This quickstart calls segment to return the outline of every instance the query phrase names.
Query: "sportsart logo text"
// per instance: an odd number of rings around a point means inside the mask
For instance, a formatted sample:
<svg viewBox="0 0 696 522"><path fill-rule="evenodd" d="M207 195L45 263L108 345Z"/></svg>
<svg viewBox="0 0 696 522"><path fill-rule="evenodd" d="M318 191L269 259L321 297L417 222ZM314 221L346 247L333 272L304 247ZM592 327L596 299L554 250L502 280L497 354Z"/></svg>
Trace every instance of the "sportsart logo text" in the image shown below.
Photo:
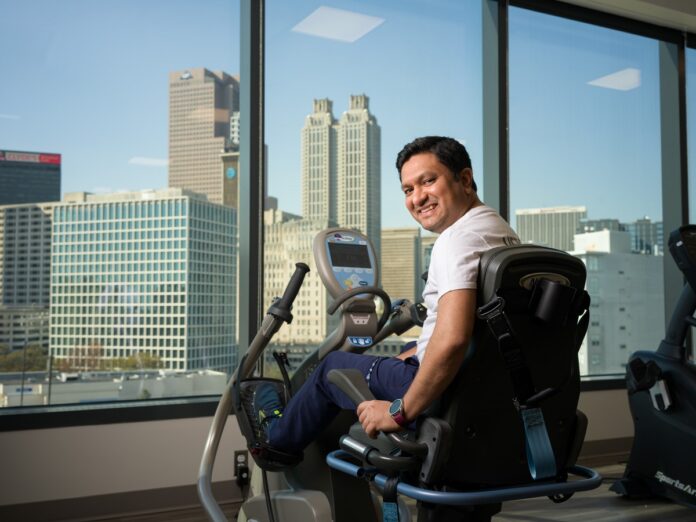
<svg viewBox="0 0 696 522"><path fill-rule="evenodd" d="M656 471L655 477L659 482L664 483L688 494L696 497L696 490L692 486L683 483L676 479L674 479L665 475L660 471Z"/></svg>

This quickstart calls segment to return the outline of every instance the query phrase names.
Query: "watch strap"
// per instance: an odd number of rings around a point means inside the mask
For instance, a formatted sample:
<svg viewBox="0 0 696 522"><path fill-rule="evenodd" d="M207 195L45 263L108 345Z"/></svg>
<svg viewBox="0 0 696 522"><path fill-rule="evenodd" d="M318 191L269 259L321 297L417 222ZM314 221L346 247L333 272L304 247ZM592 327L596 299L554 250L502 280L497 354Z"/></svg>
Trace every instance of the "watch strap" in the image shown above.
<svg viewBox="0 0 696 522"><path fill-rule="evenodd" d="M408 421L403 413L403 401L400 399L396 399L401 401L400 406L396 412L390 414L392 418L399 426L404 427L408 426Z"/></svg>

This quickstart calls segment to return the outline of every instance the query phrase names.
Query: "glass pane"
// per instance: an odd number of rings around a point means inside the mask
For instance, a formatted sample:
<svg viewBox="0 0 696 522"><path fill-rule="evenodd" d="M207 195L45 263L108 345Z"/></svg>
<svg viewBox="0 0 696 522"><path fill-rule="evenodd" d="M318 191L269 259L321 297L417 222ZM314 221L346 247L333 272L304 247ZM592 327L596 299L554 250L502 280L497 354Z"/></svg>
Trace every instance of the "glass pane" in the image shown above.
<svg viewBox="0 0 696 522"><path fill-rule="evenodd" d="M686 86L687 108L687 146L688 154L687 161L689 173L689 223L696 223L696 180L696 49L686 48Z"/></svg>
<svg viewBox="0 0 696 522"><path fill-rule="evenodd" d="M630 353L639 349L655 349L664 332L663 271L658 56L658 41L516 8L510 8L510 178L511 220L524 241L538 243L569 251L583 259L588 269L587 289L592 298L590 327L580 350L581 373L585 375L623 373Z"/></svg>
<svg viewBox="0 0 696 522"><path fill-rule="evenodd" d="M392 2L337 1L330 8L313 1L290 2L271 0L267 1L266 84L266 135L268 163L268 176L265 221L264 305L268 307L273 297L281 294L296 261L305 261L312 268L295 304L293 324L282 328L275 340L288 353L292 367L327 337L337 323L326 315L327 304L331 301L318 276L312 254L312 240L319 231L331 225L357 228L369 236L381 257L381 284L392 299L403 298L420 301L422 288L421 274L425 271L433 237L422 232L405 209L395 164L397 152L415 137L433 134L451 136L465 143L472 157L475 177L482 186L481 57L481 2L424 1ZM413 330L372 349L374 353L398 353L405 341L416 337L419 331Z"/></svg>
<svg viewBox="0 0 696 522"><path fill-rule="evenodd" d="M236 274L237 260L236 171L238 160L239 60L239 0L223 0L200 3L173 3L162 0L101 2L6 1L0 28L0 63L6 75L0 90L0 274L0 407L129 400L219 393L236 361Z"/></svg>

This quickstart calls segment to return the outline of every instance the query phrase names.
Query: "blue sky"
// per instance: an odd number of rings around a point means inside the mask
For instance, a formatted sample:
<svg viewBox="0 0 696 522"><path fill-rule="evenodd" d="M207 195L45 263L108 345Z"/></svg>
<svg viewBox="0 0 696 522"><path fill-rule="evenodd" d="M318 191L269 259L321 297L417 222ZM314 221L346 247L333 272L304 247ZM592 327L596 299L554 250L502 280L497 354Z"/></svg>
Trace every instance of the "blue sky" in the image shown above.
<svg viewBox="0 0 696 522"><path fill-rule="evenodd" d="M168 72L200 66L239 73L239 22L238 1L133 0L105 1L0 0L0 65L6 76L0 84L0 148L55 152L63 154L63 191L106 191L166 187ZM393 162L400 147L415 136L434 133L454 136L466 143L472 156L477 181L482 175L481 13L478 0L401 0L334 2L268 0L266 41L266 139L269 149L269 191L285 210L300 213L300 132L314 98L332 98L337 119L347 107L349 94L367 94L382 131L382 226L413 226L403 206ZM511 200L513 208L564 205L586 205L591 218L615 217L628 221L646 215L658 220L661 212L657 42L638 37L512 8L510 16L510 142ZM322 4L384 19L382 23L352 44L291 31L294 27ZM618 72L639 81L625 90L588 83Z"/></svg>

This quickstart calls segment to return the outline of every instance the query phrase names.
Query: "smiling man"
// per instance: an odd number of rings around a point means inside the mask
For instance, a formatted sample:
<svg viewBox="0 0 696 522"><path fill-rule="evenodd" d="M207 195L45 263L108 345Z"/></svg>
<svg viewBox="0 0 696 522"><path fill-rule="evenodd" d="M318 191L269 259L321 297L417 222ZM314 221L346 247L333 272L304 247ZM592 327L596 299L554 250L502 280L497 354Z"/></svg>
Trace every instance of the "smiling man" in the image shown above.
<svg viewBox="0 0 696 522"><path fill-rule="evenodd" d="M426 286L422 295L428 314L416 347L398 357L404 359L415 356L420 367L405 394L391 402L383 400L367 401L359 405L357 412L364 429L372 437L379 431L394 431L412 421L442 393L454 378L465 356L473 329L475 317L478 264L481 254L490 248L519 243L517 235L495 210L483 204L478 197L469 155L463 145L451 138L432 136L417 139L405 146L399 154L396 163L407 208L416 221L426 230L440 234L433 247Z"/></svg>
<svg viewBox="0 0 696 522"><path fill-rule="evenodd" d="M341 409L353 409L353 404L341 391L326 379L331 369L355 368L361 370L377 400L361 402L356 411L367 434L374 438L380 431L397 431L413 422L450 384L464 359L472 333L475 317L478 265L481 254L490 248L518 243L517 235L493 209L484 205L477 196L470 159L465 147L454 139L443 137L422 137L410 143L399 153L396 163L407 208L416 221L425 229L440 234L433 247L427 282L423 295L428 314L416 347L392 358L339 352L329 354L285 407L271 386L258 388L254 402L265 430L268 443L275 448L298 454L326 427Z"/></svg>

